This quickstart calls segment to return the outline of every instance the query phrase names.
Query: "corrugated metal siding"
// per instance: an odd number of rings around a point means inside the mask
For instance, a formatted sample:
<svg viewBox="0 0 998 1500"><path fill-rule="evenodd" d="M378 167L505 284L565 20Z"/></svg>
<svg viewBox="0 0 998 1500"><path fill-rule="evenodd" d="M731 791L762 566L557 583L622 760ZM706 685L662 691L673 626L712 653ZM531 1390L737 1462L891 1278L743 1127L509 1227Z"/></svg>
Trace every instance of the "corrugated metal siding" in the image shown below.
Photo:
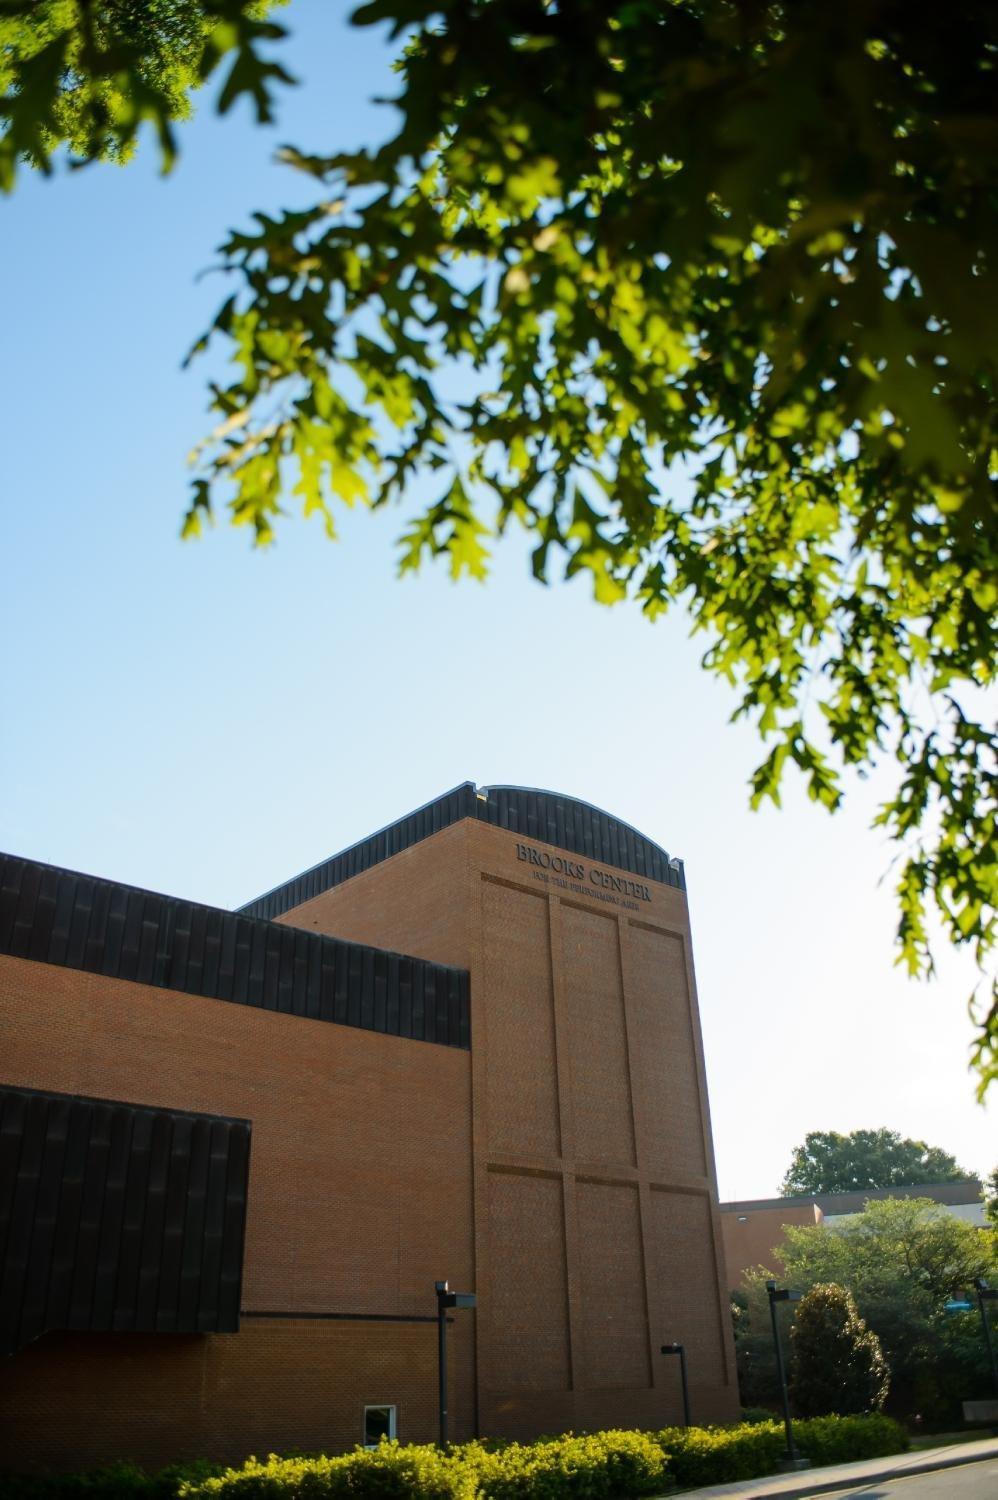
<svg viewBox="0 0 998 1500"><path fill-rule="evenodd" d="M462 1048L471 1045L468 972L282 925L254 916L207 907L7 855L0 855L0 953L283 1013Z"/></svg>
<svg viewBox="0 0 998 1500"><path fill-rule="evenodd" d="M685 891L685 881L682 863L627 824L580 800L544 791L514 787L478 787L468 781L403 818L240 908L244 913L273 919L464 818L473 818L579 855Z"/></svg>
<svg viewBox="0 0 998 1500"><path fill-rule="evenodd" d="M201 1332L238 1332L251 1126L246 1121L3 1086L0 1090L0 1355L9 1354L49 1330Z"/></svg>

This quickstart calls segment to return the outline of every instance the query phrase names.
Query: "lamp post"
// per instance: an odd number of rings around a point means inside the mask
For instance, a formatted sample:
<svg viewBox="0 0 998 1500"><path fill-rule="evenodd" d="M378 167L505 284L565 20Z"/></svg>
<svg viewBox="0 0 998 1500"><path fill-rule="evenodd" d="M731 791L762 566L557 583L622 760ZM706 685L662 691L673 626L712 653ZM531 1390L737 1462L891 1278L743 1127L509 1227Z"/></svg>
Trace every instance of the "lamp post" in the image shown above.
<svg viewBox="0 0 998 1500"><path fill-rule="evenodd" d="M439 1436L439 1445L446 1445L448 1438L447 1371L447 1308L474 1308L476 1304L475 1294L450 1292L448 1281L435 1281L437 1301L438 1346Z"/></svg>
<svg viewBox="0 0 998 1500"><path fill-rule="evenodd" d="M995 1392L998 1396L998 1361L992 1337L988 1315L985 1302L998 1299L998 1289L990 1287L983 1278L976 1278L974 1284L977 1293L981 1319L990 1361Z"/></svg>
<svg viewBox="0 0 998 1500"><path fill-rule="evenodd" d="M788 1391L777 1314L777 1302L796 1302L803 1295L798 1291L777 1288L775 1281L769 1279L766 1284L770 1307L774 1344L784 1417L786 1440L786 1455L780 1467L786 1470L796 1470L809 1468L809 1460L802 1458L796 1446L793 1434Z"/></svg>
<svg viewBox="0 0 998 1500"><path fill-rule="evenodd" d="M672 1343L661 1346L661 1354L666 1355L678 1354L680 1363L682 1393L684 1420L683 1426L688 1429L691 1423L685 1346L680 1343Z"/></svg>

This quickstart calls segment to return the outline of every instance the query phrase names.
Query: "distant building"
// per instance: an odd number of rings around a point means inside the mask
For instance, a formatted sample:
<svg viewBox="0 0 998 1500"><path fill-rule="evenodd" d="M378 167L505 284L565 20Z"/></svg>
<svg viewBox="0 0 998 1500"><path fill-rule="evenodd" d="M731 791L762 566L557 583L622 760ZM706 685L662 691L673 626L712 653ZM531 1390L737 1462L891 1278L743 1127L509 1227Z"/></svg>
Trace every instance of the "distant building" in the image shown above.
<svg viewBox="0 0 998 1500"><path fill-rule="evenodd" d="M868 1202L889 1199L928 1198L944 1207L955 1217L980 1227L985 1225L980 1179L968 1178L961 1181L810 1195L798 1195L769 1199L726 1202L720 1205L728 1289L733 1290L739 1286L745 1271L763 1265L778 1273L784 1268L777 1252L786 1228L822 1224L833 1227L849 1216L862 1212Z"/></svg>

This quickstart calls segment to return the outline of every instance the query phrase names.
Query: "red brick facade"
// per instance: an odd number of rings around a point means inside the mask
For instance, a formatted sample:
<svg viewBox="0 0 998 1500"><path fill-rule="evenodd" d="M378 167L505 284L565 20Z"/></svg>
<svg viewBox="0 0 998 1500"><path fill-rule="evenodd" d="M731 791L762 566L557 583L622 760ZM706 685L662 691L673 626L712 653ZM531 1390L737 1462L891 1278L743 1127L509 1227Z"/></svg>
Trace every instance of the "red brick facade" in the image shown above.
<svg viewBox="0 0 998 1500"><path fill-rule="evenodd" d="M783 1262L779 1252L786 1227L810 1227L822 1221L821 1209L812 1204L763 1205L750 1209L746 1204L744 1212L722 1212L721 1218L728 1290L741 1288L745 1272L762 1266L779 1277L783 1272Z"/></svg>
<svg viewBox="0 0 998 1500"><path fill-rule="evenodd" d="M676 1368L658 1353L663 1342L687 1345L694 1417L702 1422L731 1419L738 1408L686 900L683 892L569 855L562 859L582 876L530 862L530 849L557 860L558 850L467 819L297 908L281 920L467 968L471 973L475 1284L479 1297L476 1359L480 1430L509 1436L610 1425L660 1425L681 1416ZM622 892L593 880L617 876Z"/></svg>
<svg viewBox="0 0 998 1500"><path fill-rule="evenodd" d="M685 895L679 891L465 818L289 912L281 921L470 970L471 1051L234 1005L22 959L0 958L0 1082L246 1118L253 1126L240 1334L199 1336L49 1333L0 1368L0 1467L73 1467L125 1456L150 1465L199 1456L238 1459L251 1452L347 1447L361 1438L364 1403L396 1403L400 1439L429 1440L436 1434L435 1326L395 1319L431 1317L435 1279L478 1294L477 1312L456 1312L451 1330L451 1435L528 1435L568 1428L661 1425L680 1416L676 1366L657 1352L664 1341L686 1343L695 1421L731 1419L737 1400Z"/></svg>

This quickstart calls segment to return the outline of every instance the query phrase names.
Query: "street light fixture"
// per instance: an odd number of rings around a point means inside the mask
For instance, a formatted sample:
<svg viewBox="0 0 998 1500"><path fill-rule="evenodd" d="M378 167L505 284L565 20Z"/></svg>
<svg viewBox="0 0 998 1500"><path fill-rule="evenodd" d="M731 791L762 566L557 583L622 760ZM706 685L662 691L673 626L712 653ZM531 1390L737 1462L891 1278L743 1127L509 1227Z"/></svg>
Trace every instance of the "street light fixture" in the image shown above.
<svg viewBox="0 0 998 1500"><path fill-rule="evenodd" d="M998 1361L992 1337L988 1315L985 1302L998 1299L998 1288L991 1288L983 1278L977 1277L974 1283L978 1298L980 1313L990 1360L995 1392L998 1396Z"/></svg>
<svg viewBox="0 0 998 1500"><path fill-rule="evenodd" d="M778 1289L774 1280L769 1280L765 1283L769 1299L774 1344L784 1417L786 1440L786 1453L780 1467L788 1472L810 1468L810 1461L800 1456L793 1434L788 1391L777 1316L777 1304L781 1302L795 1302L801 1299L802 1293L791 1289Z"/></svg>
<svg viewBox="0 0 998 1500"><path fill-rule="evenodd" d="M680 1363L684 1421L683 1426L688 1429L691 1424L687 1368L685 1346L680 1343L672 1343L661 1346L661 1354L666 1355L678 1354Z"/></svg>
<svg viewBox="0 0 998 1500"><path fill-rule="evenodd" d="M438 1344L439 1435L439 1443L444 1446L448 1440L447 1373L447 1308L476 1308L476 1294L450 1292L448 1281L435 1281L435 1290L437 1298Z"/></svg>

